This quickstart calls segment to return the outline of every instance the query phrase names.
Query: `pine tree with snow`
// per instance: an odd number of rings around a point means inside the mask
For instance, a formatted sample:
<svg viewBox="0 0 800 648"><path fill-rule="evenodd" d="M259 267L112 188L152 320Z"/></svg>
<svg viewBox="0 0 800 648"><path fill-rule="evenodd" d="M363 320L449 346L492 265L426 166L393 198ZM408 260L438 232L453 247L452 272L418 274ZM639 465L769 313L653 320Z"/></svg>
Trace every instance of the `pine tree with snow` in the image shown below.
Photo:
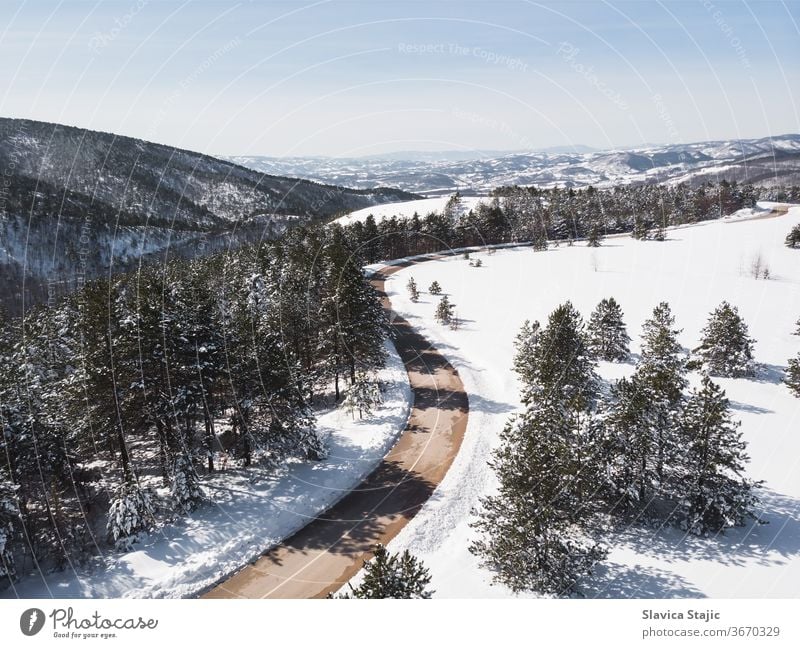
<svg viewBox="0 0 800 648"><path fill-rule="evenodd" d="M534 379L534 356L540 328L540 323L537 321L531 322L526 319L521 328L514 341L515 353L513 363L513 367L523 384L530 384Z"/></svg>
<svg viewBox="0 0 800 648"><path fill-rule="evenodd" d="M597 359L609 361L624 361L630 356L629 345L630 339L623 320L623 313L621 308L614 298L610 297L602 300L590 316L587 327L588 341L590 349Z"/></svg>
<svg viewBox="0 0 800 648"><path fill-rule="evenodd" d="M593 406L598 387L598 378L594 371L595 363L587 345L582 317L569 301L554 310L549 316L547 326L538 333L530 364L531 370L524 383L522 397L525 404L536 402L542 404L549 401L556 402L576 412L585 412Z"/></svg>
<svg viewBox="0 0 800 648"><path fill-rule="evenodd" d="M798 356L789 360L785 379L783 380L796 396L800 397L800 353Z"/></svg>
<svg viewBox="0 0 800 648"><path fill-rule="evenodd" d="M382 544L377 544L373 552L373 558L363 562L364 574L361 584L357 587L350 586L350 592L342 595L338 598L355 599L429 599L433 593L428 587L431 580L429 571L420 560L412 555L407 549L401 554L390 554Z"/></svg>
<svg viewBox="0 0 800 648"><path fill-rule="evenodd" d="M711 532L716 533L730 527L743 525L747 517L752 517L754 508L758 502L753 490L759 485L742 476L748 459L746 445L739 430L739 423L731 420L729 402L721 388L704 374L700 388L694 391L687 401L680 430L684 438L685 454L682 459L683 479L679 480L683 487L681 501L682 524L686 530L701 535Z"/></svg>
<svg viewBox="0 0 800 648"><path fill-rule="evenodd" d="M754 371L753 348L754 341L749 335L748 329L736 307L724 300L711 315L707 324L702 331L701 344L694 351L711 374L726 377L736 377L752 375Z"/></svg>
<svg viewBox="0 0 800 648"><path fill-rule="evenodd" d="M432 295L437 295L441 294L442 290L440 285L438 281L434 280L429 287L428 292Z"/></svg>
<svg viewBox="0 0 800 648"><path fill-rule="evenodd" d="M196 470L190 457L182 453L175 460L173 471L171 491L173 503L176 509L184 513L189 513L195 510L205 499Z"/></svg>
<svg viewBox="0 0 800 648"><path fill-rule="evenodd" d="M355 381L348 390L342 405L351 415L354 419L357 411L359 419L363 419L363 415L369 415L382 401L380 389L376 381L371 379L363 373L358 373Z"/></svg>
<svg viewBox="0 0 800 648"><path fill-rule="evenodd" d="M473 527L480 531L480 538L469 547L493 573L493 579L517 592L528 590L546 594L564 595L576 591L580 577L590 574L595 563L604 557L605 552L586 537L582 530L583 519L592 509L589 499L596 488L597 475L585 464L575 443L577 419L556 402L531 405L524 414L510 421L501 435L501 443L490 462L500 482L498 493L482 499Z"/></svg>
<svg viewBox="0 0 800 648"><path fill-rule="evenodd" d="M653 235L653 240L662 242L666 240L666 233L663 222L660 220Z"/></svg>
<svg viewBox="0 0 800 648"><path fill-rule="evenodd" d="M638 442L641 447L649 446L647 457L652 466L643 466L639 473L654 472L660 485L658 491L659 496L668 497L672 486L668 478L668 468L674 457L679 443L675 432L682 409L685 389L688 383L686 378L687 364L682 348L677 339L682 330L674 328L675 319L667 302L661 302L653 311L652 317L643 324L641 359L636 369L636 393L644 395L639 402L646 411L636 414L648 420L648 426L640 431L641 437Z"/></svg>
<svg viewBox="0 0 800 648"><path fill-rule="evenodd" d="M419 291L416 283L412 275L409 279L406 286L409 293L410 300L414 303L417 303L419 298Z"/></svg>
<svg viewBox="0 0 800 648"><path fill-rule="evenodd" d="M473 263L472 262L473 267L479 268L482 267L483 264L481 259L475 259Z"/></svg>
<svg viewBox="0 0 800 648"><path fill-rule="evenodd" d="M602 473L605 478L600 483L609 486L608 501L613 508L623 512L633 511L638 513L647 509L655 498L666 495L664 491L663 457L672 454L666 451L668 443L670 448L675 445L670 434L672 428L662 429L659 417L661 410L656 404L662 399L651 383L638 372L630 377L621 379L611 387L611 399L603 416L604 444L602 455L607 467Z"/></svg>
<svg viewBox="0 0 800 648"><path fill-rule="evenodd" d="M435 319L442 324L449 325L452 319L455 305L450 302L448 296L444 295L437 306L435 313Z"/></svg>
<svg viewBox="0 0 800 648"><path fill-rule="evenodd" d="M9 481L3 480L0 483L0 584L5 579L9 581L15 580L16 572L13 552L14 544L20 520L20 515L16 495L18 487Z"/></svg>
<svg viewBox="0 0 800 648"><path fill-rule="evenodd" d="M149 531L155 526L155 517L154 508L149 494L132 479L126 479L120 486L111 501L108 516L107 530L110 539L118 549L126 550L137 541L139 535Z"/></svg>
<svg viewBox="0 0 800 648"><path fill-rule="evenodd" d="M794 226L787 236L785 240L785 246L795 249L800 248L800 224Z"/></svg>

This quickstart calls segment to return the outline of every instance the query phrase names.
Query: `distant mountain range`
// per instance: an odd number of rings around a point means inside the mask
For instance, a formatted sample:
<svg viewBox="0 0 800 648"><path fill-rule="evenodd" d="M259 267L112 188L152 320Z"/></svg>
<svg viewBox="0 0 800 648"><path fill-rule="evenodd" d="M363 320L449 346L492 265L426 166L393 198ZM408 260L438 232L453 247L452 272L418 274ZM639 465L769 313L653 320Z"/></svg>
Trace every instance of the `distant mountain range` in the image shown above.
<svg viewBox="0 0 800 648"><path fill-rule="evenodd" d="M91 278L105 272L130 268L142 257L191 256L240 242L245 238L274 237L292 223L306 222L384 203L413 199L416 195L396 189L353 189L264 173L209 156L131 138L50 123L0 118L0 276L0 305L13 312L20 312L24 298L27 303L42 301L49 294L65 292L83 278Z"/></svg>
<svg viewBox="0 0 800 648"><path fill-rule="evenodd" d="M483 194L500 185L525 185L578 187L591 185L605 187L620 183L683 182L694 184L709 180L716 181L724 179L770 185L800 183L800 134L789 134L758 139L711 141L687 144L655 145L604 151L596 151L583 146L559 147L537 152L472 152L472 159L465 158L466 152L411 152L359 158L281 158L261 156L233 156L226 159L262 172L288 175L356 187L386 185L430 196L446 194L459 190L466 193Z"/></svg>

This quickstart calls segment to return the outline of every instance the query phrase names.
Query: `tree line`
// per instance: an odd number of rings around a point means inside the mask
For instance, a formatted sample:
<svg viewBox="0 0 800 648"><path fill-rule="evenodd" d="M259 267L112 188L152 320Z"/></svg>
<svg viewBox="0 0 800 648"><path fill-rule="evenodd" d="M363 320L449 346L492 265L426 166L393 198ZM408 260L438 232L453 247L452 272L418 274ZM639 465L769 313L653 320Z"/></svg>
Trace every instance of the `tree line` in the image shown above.
<svg viewBox="0 0 800 648"><path fill-rule="evenodd" d="M282 240L193 260L144 267L138 272L93 281L52 308L38 308L23 318L0 318L0 426L0 578L13 579L18 566L47 568L85 559L109 542L123 549L162 521L195 509L205 499L199 474L217 472L222 464L277 466L291 456L314 460L326 457L326 449L315 429L313 407L326 394L338 403L346 390L372 394L357 385L383 364L387 322L376 293L363 275L363 258L350 247L340 227L292 229Z"/></svg>
<svg viewBox="0 0 800 648"><path fill-rule="evenodd" d="M693 223L718 218L742 208L754 206L757 200L800 201L800 187L768 188L724 182L717 184L706 183L697 187L657 185L627 185L606 189L545 189L515 186L499 188L493 191L490 200L478 204L474 209L466 210L459 194L454 194L440 213L416 214L408 218L390 217L377 222L371 214L364 222L355 222L345 227L345 234L353 247L359 250L368 263L455 248L530 241L537 249L547 248L549 241L569 241L585 239L596 245L607 235L631 232L639 239L663 237L665 227Z"/></svg>

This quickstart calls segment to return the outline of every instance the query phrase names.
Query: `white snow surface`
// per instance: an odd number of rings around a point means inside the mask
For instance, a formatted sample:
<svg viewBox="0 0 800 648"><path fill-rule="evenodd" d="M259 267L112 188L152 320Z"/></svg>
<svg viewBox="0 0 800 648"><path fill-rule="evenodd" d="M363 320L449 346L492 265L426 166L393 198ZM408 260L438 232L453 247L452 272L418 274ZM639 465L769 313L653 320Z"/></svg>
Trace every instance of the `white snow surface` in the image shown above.
<svg viewBox="0 0 800 648"><path fill-rule="evenodd" d="M550 311L569 298L586 319L600 299L613 295L623 307L634 354L639 352L641 327L659 301L669 301L682 332L680 339L686 350L695 347L710 312L725 298L738 307L756 341L755 352L761 367L757 377L737 379L714 378L725 389L750 450L749 476L764 480L759 515L767 524L749 524L710 538L697 538L673 529L632 527L605 537L610 556L580 586L586 597L800 597L800 402L781 381L788 359L800 352L800 337L792 335L800 312L800 253L783 246L788 229L800 222L800 206L793 206L786 215L764 218L771 205L763 204L727 219L669 231L667 242L636 241L627 236L607 239L601 248L591 249L581 243L540 252L519 248L471 254L484 262L481 268L471 267L461 256L422 263L393 274L385 284L395 310L428 337L457 368L469 394L469 425L461 450L439 488L417 515L390 544L391 551L411 550L430 568L437 597L514 597L508 588L491 584L491 575L467 549L477 534L469 525L481 497L496 491L496 478L486 463L510 414L520 409L518 380L512 370L513 340L525 318L546 323ZM405 287L410 275L424 291L436 279L455 304L464 325L454 331L435 322L433 315L437 299L422 291L418 304L410 303ZM634 364L600 363L599 374L608 381L633 373ZM769 266L772 278L756 280L749 275L751 261L758 253ZM690 383L697 386L700 376L693 372Z"/></svg>
<svg viewBox="0 0 800 648"><path fill-rule="evenodd" d="M403 202L389 203L366 208L352 212L344 216L337 218L334 222L344 226L360 221L364 222L371 213L377 222L393 216L400 218L411 218L415 212L422 218L431 213L441 213L451 196L441 196L441 197L421 199ZM462 197L462 211L468 211L476 207L479 202L487 199L478 197Z"/></svg>
<svg viewBox="0 0 800 648"><path fill-rule="evenodd" d="M388 361L378 378L384 383L383 403L370 415L355 420L341 408L318 416L318 430L328 436L329 458L319 462L292 462L279 472L253 467L249 469L230 469L200 482L211 501L190 516L162 527L127 553L108 552L96 560L93 568L26 576L1 594L6 597L41 598L57 597L132 598L155 597L175 598L193 595L232 573L302 527L337 501L370 473L391 448L406 425L410 409L411 391L404 366L392 344L387 342Z"/></svg>

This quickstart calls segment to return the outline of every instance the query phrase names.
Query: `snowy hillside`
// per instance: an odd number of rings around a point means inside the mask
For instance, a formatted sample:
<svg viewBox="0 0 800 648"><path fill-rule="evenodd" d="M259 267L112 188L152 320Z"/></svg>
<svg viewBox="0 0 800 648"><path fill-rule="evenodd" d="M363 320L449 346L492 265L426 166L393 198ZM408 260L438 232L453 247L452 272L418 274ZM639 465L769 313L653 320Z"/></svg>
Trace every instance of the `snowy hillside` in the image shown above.
<svg viewBox="0 0 800 648"><path fill-rule="evenodd" d="M447 194L455 191L485 193L498 186L519 184L523 185L580 187L590 185L602 187L628 183L681 181L691 183L724 179L765 184L795 184L800 182L800 135L789 134L758 139L713 141L684 144L654 145L614 150L592 151L580 146L537 152L496 153L475 151L471 159L464 155L454 156L445 152L437 154L356 158L279 158L260 156L235 156L227 158L239 164L267 173L286 174L322 182L333 182L355 187L390 186L431 196Z"/></svg>
<svg viewBox="0 0 800 648"><path fill-rule="evenodd" d="M284 177L270 176L213 157L121 136L43 122L0 118L0 163L5 179L0 208L0 272L10 280L0 288L0 307L15 315L21 313L23 300L27 306L44 300L49 290L60 295L65 287L106 272L123 270L141 256L168 250L171 256L195 256L246 240L272 239L293 225L387 202L412 199L415 195L393 189L351 189Z"/></svg>
<svg viewBox="0 0 800 648"><path fill-rule="evenodd" d="M749 476L764 480L759 514L766 525L750 524L711 538L690 537L675 529L631 527L604 539L611 553L579 587L587 597L796 597L800 571L800 402L781 381L788 360L800 351L800 338L792 335L800 312L800 256L782 243L791 226L800 223L800 207L794 206L783 216L748 210L728 219L669 231L667 242L633 240L627 236L606 239L600 248L560 246L540 253L523 247L471 255L484 263L478 269L459 257L421 263L394 274L386 285L396 311L417 326L453 362L468 390L470 407L468 429L460 454L433 498L389 546L396 551L408 548L430 566L437 597L493 597L513 595L506 588L490 585L490 575L466 549L475 536L470 511L498 485L486 462L509 415L520 408L519 384L512 369L513 339L525 319L544 321L557 305L570 299L585 318L602 298L614 296L623 308L634 354L638 352L642 324L659 301L669 301L681 331L680 342L687 350L695 347L710 312L724 299L737 306L756 341L755 356L761 366L755 378L714 378L725 389L749 447ZM424 291L436 279L455 305L463 326L455 331L434 321L434 307L440 301ZM632 373L633 364L600 363L599 372L607 382ZM751 266L758 256L771 272L768 280L752 278ZM418 303L410 302L405 286L411 275L423 291ZM691 384L699 384L698 373L691 373Z"/></svg>

